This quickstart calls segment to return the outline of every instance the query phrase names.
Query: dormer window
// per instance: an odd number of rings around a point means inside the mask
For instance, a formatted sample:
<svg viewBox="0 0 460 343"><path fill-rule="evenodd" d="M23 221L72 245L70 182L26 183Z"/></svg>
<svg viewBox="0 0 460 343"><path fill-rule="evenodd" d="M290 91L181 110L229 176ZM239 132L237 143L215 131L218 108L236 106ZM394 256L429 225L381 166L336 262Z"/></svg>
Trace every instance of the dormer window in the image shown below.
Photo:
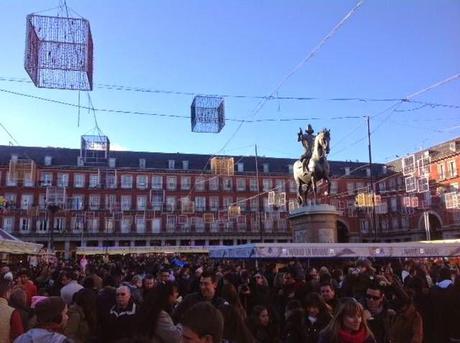
<svg viewBox="0 0 460 343"><path fill-rule="evenodd" d="M141 169L145 169L146 167L146 159L142 158L140 159L139 160L139 168Z"/></svg>
<svg viewBox="0 0 460 343"><path fill-rule="evenodd" d="M350 167L345 167L345 175L350 175Z"/></svg>
<svg viewBox="0 0 460 343"><path fill-rule="evenodd" d="M116 164L116 158L109 158L109 159L108 163L110 168L115 168Z"/></svg>
<svg viewBox="0 0 460 343"><path fill-rule="evenodd" d="M239 162L237 165L237 168L238 172L244 172L244 164L243 162Z"/></svg>
<svg viewBox="0 0 460 343"><path fill-rule="evenodd" d="M182 169L184 170L188 170L189 168L189 162L188 160L184 160L183 162L182 160Z"/></svg>
<svg viewBox="0 0 460 343"><path fill-rule="evenodd" d="M265 173L269 173L269 164L267 163L263 163L263 172Z"/></svg>
<svg viewBox="0 0 460 343"><path fill-rule="evenodd" d="M52 162L52 157L50 156L45 156L44 161L44 165L47 166L51 166Z"/></svg>
<svg viewBox="0 0 460 343"><path fill-rule="evenodd" d="M168 160L168 168L171 169L175 169L175 160Z"/></svg>

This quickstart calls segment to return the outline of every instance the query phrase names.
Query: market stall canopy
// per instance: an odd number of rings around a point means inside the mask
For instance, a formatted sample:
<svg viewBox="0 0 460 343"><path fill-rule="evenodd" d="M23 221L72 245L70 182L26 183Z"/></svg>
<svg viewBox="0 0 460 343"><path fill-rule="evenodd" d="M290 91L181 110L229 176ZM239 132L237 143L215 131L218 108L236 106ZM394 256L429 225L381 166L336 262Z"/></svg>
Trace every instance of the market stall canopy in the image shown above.
<svg viewBox="0 0 460 343"><path fill-rule="evenodd" d="M196 253L209 254L209 247L205 246L119 246L117 247L78 247L76 253L76 254L81 255L111 255L134 254L174 254L179 253L183 254L190 253Z"/></svg>
<svg viewBox="0 0 460 343"><path fill-rule="evenodd" d="M453 257L460 256L460 240L445 240L443 241L427 241L396 243L287 243L283 244L277 243L258 243L235 246L217 247L209 247L209 254L211 258L222 259L261 259L265 258L269 259L292 258L348 258L371 257L377 258L406 257L415 257L419 258L430 257Z"/></svg>
<svg viewBox="0 0 460 343"><path fill-rule="evenodd" d="M20 240L4 230L0 228L0 253L19 254L25 254L34 255L38 254L43 245L39 244L26 242Z"/></svg>

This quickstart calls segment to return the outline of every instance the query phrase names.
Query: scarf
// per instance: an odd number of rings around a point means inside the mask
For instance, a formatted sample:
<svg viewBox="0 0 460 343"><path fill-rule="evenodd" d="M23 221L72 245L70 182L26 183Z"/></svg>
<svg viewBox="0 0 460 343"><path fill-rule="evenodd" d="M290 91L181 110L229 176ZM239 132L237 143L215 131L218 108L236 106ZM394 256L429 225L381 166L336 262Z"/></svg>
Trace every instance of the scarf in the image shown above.
<svg viewBox="0 0 460 343"><path fill-rule="evenodd" d="M364 343L368 336L364 328L362 328L358 331L353 333L342 329L339 332L340 343Z"/></svg>

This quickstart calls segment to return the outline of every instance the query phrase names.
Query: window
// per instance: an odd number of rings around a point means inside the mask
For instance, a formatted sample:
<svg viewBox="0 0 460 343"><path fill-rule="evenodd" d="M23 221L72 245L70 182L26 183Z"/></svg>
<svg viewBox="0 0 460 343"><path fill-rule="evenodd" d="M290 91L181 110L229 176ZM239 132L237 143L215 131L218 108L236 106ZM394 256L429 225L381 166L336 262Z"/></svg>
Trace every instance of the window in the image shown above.
<svg viewBox="0 0 460 343"><path fill-rule="evenodd" d="M176 209L176 197L172 196L167 196L166 199L166 210L170 212L174 212Z"/></svg>
<svg viewBox="0 0 460 343"><path fill-rule="evenodd" d="M161 211L162 210L163 202L163 195L159 193L156 193L152 195L152 204L153 210L157 211Z"/></svg>
<svg viewBox="0 0 460 343"><path fill-rule="evenodd" d="M444 163L441 163L437 165L438 172L439 178L439 180L444 180L446 177L445 171L445 167Z"/></svg>
<svg viewBox="0 0 460 343"><path fill-rule="evenodd" d="M345 167L345 175L350 175L350 167Z"/></svg>
<svg viewBox="0 0 460 343"><path fill-rule="evenodd" d="M275 191L278 192L285 192L286 187L285 186L285 180L275 180Z"/></svg>
<svg viewBox="0 0 460 343"><path fill-rule="evenodd" d="M121 175L121 188L128 189L132 188L133 184L133 176L131 175Z"/></svg>
<svg viewBox="0 0 460 343"><path fill-rule="evenodd" d="M34 182L32 178L32 174L30 173L26 174L24 179L23 184L25 187L32 187L34 186Z"/></svg>
<svg viewBox="0 0 460 343"><path fill-rule="evenodd" d="M240 172L244 172L244 163L242 162L238 162L237 165L237 171Z"/></svg>
<svg viewBox="0 0 460 343"><path fill-rule="evenodd" d="M211 211L217 211L219 208L219 197L215 196L211 196L210 198L209 196L209 206Z"/></svg>
<svg viewBox="0 0 460 343"><path fill-rule="evenodd" d="M253 211L257 212L259 209L259 200L258 198L254 198L250 200L250 210Z"/></svg>
<svg viewBox="0 0 460 343"><path fill-rule="evenodd" d="M109 162L108 165L109 163L109 168L115 168L116 166L116 158L109 158Z"/></svg>
<svg viewBox="0 0 460 343"><path fill-rule="evenodd" d="M26 233L30 231L31 224L31 220L30 219L26 217L22 217L21 219L20 217L20 230L22 233Z"/></svg>
<svg viewBox="0 0 460 343"><path fill-rule="evenodd" d="M68 187L69 183L69 174L67 173L58 173L57 178L57 186L60 187Z"/></svg>
<svg viewBox="0 0 460 343"><path fill-rule="evenodd" d="M140 159L139 160L139 168L141 169L145 169L146 167L146 159L142 158Z"/></svg>
<svg viewBox="0 0 460 343"><path fill-rule="evenodd" d="M369 232L369 223L367 219L361 219L360 222L360 228L361 232L366 234L367 233Z"/></svg>
<svg viewBox="0 0 460 343"><path fill-rule="evenodd" d="M3 229L8 232L11 233L13 232L14 222L14 217L4 217L3 220Z"/></svg>
<svg viewBox="0 0 460 343"><path fill-rule="evenodd" d="M448 170L448 177L452 178L457 176L457 171L456 162L455 160L451 160L447 162Z"/></svg>
<svg viewBox="0 0 460 343"><path fill-rule="evenodd" d="M211 177L208 181L209 181L209 190L212 191L218 191L219 189L219 177L217 176L213 176L215 177Z"/></svg>
<svg viewBox="0 0 460 343"><path fill-rule="evenodd" d="M191 177L189 176L182 176L181 179L181 190L190 190L191 186Z"/></svg>
<svg viewBox="0 0 460 343"><path fill-rule="evenodd" d="M237 205L240 206L241 211L246 211L247 207L247 201L245 197L237 197Z"/></svg>
<svg viewBox="0 0 460 343"><path fill-rule="evenodd" d="M125 211L131 210L132 204L132 199L131 195L122 195L121 198L121 209Z"/></svg>
<svg viewBox="0 0 460 343"><path fill-rule="evenodd" d="M177 179L176 176L168 176L167 179L167 190L176 190Z"/></svg>
<svg viewBox="0 0 460 343"><path fill-rule="evenodd" d="M330 190L331 194L337 194L338 190L338 182L336 181L331 181L331 186Z"/></svg>
<svg viewBox="0 0 460 343"><path fill-rule="evenodd" d="M224 197L223 200L223 207L225 210L229 210L228 209L233 203L233 197Z"/></svg>
<svg viewBox="0 0 460 343"><path fill-rule="evenodd" d="M270 179L263 179L263 190L264 192L271 191L273 187L272 184L272 180Z"/></svg>
<svg viewBox="0 0 460 343"><path fill-rule="evenodd" d="M237 190L240 191L245 191L246 189L246 179L242 178L237 178Z"/></svg>
<svg viewBox="0 0 460 343"><path fill-rule="evenodd" d="M85 184L85 175L83 174L74 174L74 187L77 188L83 188Z"/></svg>
<svg viewBox="0 0 460 343"><path fill-rule="evenodd" d="M16 178L12 177L11 177L9 172L7 172L6 182L6 186L16 186L17 184Z"/></svg>
<svg viewBox="0 0 460 343"><path fill-rule="evenodd" d="M123 218L122 217L121 224L121 233L130 233L131 231L132 222L131 218L125 218L127 217Z"/></svg>
<svg viewBox="0 0 460 343"><path fill-rule="evenodd" d="M202 212L206 210L206 198L203 196L199 196L195 197L195 210L198 212Z"/></svg>
<svg viewBox="0 0 460 343"><path fill-rule="evenodd" d="M52 162L52 157L50 156L45 156L44 159L44 165L47 166L51 166Z"/></svg>
<svg viewBox="0 0 460 343"><path fill-rule="evenodd" d="M249 185L251 193L252 192L257 192L258 190L257 179L253 178L252 177L249 181Z"/></svg>
<svg viewBox="0 0 460 343"><path fill-rule="evenodd" d="M93 194L89 196L89 206L90 210L99 210L100 206L100 195L96 194Z"/></svg>
<svg viewBox="0 0 460 343"><path fill-rule="evenodd" d="M90 174L89 177L89 188L98 188L100 185L100 181L99 174Z"/></svg>
<svg viewBox="0 0 460 343"><path fill-rule="evenodd" d="M137 209L138 211L142 211L146 210L147 201L147 197L145 196L137 196Z"/></svg>
<svg viewBox="0 0 460 343"><path fill-rule="evenodd" d="M148 186L148 177L145 175L138 175L136 178L136 184L138 189L146 189Z"/></svg>
<svg viewBox="0 0 460 343"><path fill-rule="evenodd" d="M292 193L297 193L297 185L295 181L293 180L289 180L289 192Z"/></svg>
<svg viewBox="0 0 460 343"><path fill-rule="evenodd" d="M54 225L53 230L57 231L58 232L63 232L65 229L65 218L63 217L58 217L54 218Z"/></svg>
<svg viewBox="0 0 460 343"><path fill-rule="evenodd" d="M152 233L160 233L161 229L161 218L156 218L152 219Z"/></svg>
<svg viewBox="0 0 460 343"><path fill-rule="evenodd" d="M116 172L110 172L108 171L106 175L106 184L107 188L112 189L118 188L117 187L117 176Z"/></svg>
<svg viewBox="0 0 460 343"><path fill-rule="evenodd" d="M354 193L354 183L352 182L347 182L347 191L348 195L353 195Z"/></svg>
<svg viewBox="0 0 460 343"><path fill-rule="evenodd" d="M99 219L97 218L91 218L87 220L87 224L88 232L93 233L98 233L99 231Z"/></svg>
<svg viewBox="0 0 460 343"><path fill-rule="evenodd" d="M36 229L37 233L46 233L48 230L48 220L45 218L41 218L37 220L36 225Z"/></svg>
<svg viewBox="0 0 460 343"><path fill-rule="evenodd" d="M114 219L112 218L106 218L105 221L105 225L104 229L106 233L113 233L115 225Z"/></svg>
<svg viewBox="0 0 460 343"><path fill-rule="evenodd" d="M160 190L163 189L163 176L155 175L152 178L152 189Z"/></svg>
<svg viewBox="0 0 460 343"><path fill-rule="evenodd" d="M188 170L189 168L189 161L185 160L183 161L182 162L182 169L184 170Z"/></svg>
<svg viewBox="0 0 460 343"><path fill-rule="evenodd" d="M170 215L168 215L167 218L166 227L168 231L173 231L176 227L176 216Z"/></svg>
<svg viewBox="0 0 460 343"><path fill-rule="evenodd" d="M393 217L391 222L391 226L393 230L394 230L399 228L399 224L398 217Z"/></svg>
<svg viewBox="0 0 460 343"><path fill-rule="evenodd" d="M113 211L111 210L115 209L116 203L116 195L114 194L106 194L105 197L105 209Z"/></svg>
<svg viewBox="0 0 460 343"><path fill-rule="evenodd" d="M205 185L206 181L204 177L196 177L195 180L195 191L204 191L205 189Z"/></svg>
<svg viewBox="0 0 460 343"><path fill-rule="evenodd" d="M40 210L41 209L46 209L46 194L44 193L40 193L39 196L38 201ZM69 202L71 204L73 203L71 203L73 199L71 198L70 197Z"/></svg>
<svg viewBox="0 0 460 343"><path fill-rule="evenodd" d="M226 191L231 191L233 187L232 178L226 177L224 177L223 180L223 190Z"/></svg>
<svg viewBox="0 0 460 343"><path fill-rule="evenodd" d="M397 211L397 198L395 197L393 197L390 199L390 203L391 211Z"/></svg>
<svg viewBox="0 0 460 343"><path fill-rule="evenodd" d="M23 194L21 197L21 209L25 210L30 209L33 205L33 195L31 194Z"/></svg>
<svg viewBox="0 0 460 343"><path fill-rule="evenodd" d="M141 234L145 233L146 223L145 218L143 217L139 217L137 218L136 219L136 224L135 222L136 228L136 232Z"/></svg>
<svg viewBox="0 0 460 343"><path fill-rule="evenodd" d="M288 170L289 174L291 174L292 176L293 172L293 165L291 164L288 165Z"/></svg>
<svg viewBox="0 0 460 343"><path fill-rule="evenodd" d="M74 195L71 199L71 206L72 210L83 210L84 208L84 195Z"/></svg>
<svg viewBox="0 0 460 343"><path fill-rule="evenodd" d="M168 168L171 169L175 169L175 160L168 160Z"/></svg>
<svg viewBox="0 0 460 343"><path fill-rule="evenodd" d="M40 176L40 182L41 186L51 186L52 184L52 173L46 172L42 172Z"/></svg>
<svg viewBox="0 0 460 343"><path fill-rule="evenodd" d="M263 163L263 172L265 173L269 173L269 164L267 163Z"/></svg>

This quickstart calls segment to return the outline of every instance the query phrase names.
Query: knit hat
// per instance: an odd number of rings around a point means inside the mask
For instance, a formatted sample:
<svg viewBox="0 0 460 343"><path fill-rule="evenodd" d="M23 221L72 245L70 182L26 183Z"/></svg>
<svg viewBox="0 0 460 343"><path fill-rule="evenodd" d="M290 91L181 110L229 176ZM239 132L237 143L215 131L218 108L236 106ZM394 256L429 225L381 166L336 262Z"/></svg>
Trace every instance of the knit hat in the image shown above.
<svg viewBox="0 0 460 343"><path fill-rule="evenodd" d="M35 307L35 311L37 316L37 322L40 324L49 323L58 321L62 313L65 308L66 304L64 302L61 298L56 296L54 296L44 299L38 302Z"/></svg>

